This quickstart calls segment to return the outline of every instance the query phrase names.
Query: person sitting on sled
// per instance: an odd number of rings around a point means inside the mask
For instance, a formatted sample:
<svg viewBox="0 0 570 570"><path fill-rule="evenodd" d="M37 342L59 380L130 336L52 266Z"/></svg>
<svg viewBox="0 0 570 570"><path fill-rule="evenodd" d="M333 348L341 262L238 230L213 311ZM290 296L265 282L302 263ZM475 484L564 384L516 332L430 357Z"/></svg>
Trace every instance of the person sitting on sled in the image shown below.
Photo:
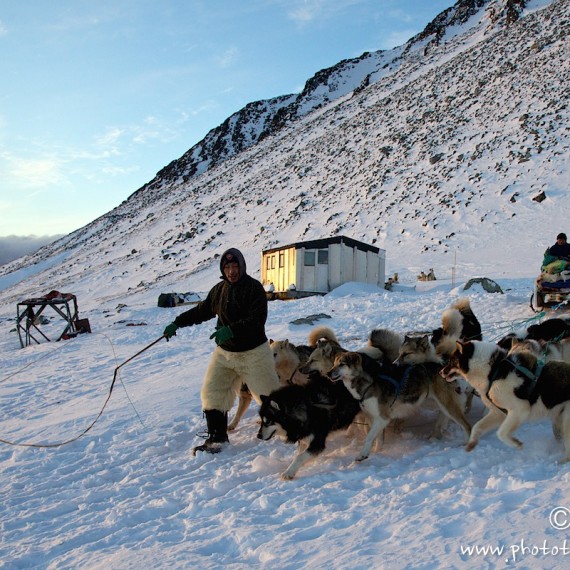
<svg viewBox="0 0 570 570"><path fill-rule="evenodd" d="M567 241L567 237L565 233L559 233L557 236L556 243L554 244L545 251L542 267L543 272L552 273L559 273L567 268L570 264L570 245Z"/></svg>

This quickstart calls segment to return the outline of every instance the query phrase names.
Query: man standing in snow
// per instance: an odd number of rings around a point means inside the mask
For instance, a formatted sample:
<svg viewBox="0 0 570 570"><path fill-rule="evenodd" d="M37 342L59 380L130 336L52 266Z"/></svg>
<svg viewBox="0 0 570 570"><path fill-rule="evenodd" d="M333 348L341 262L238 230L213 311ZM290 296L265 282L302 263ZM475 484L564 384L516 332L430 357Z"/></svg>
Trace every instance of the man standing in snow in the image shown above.
<svg viewBox="0 0 570 570"><path fill-rule="evenodd" d="M258 404L262 395L266 395L280 386L265 330L268 308L265 290L259 281L247 274L245 259L239 250L230 247L221 257L220 266L222 282L212 288L205 299L189 310L180 314L163 332L167 340L176 335L177 328L195 325L217 317L216 331L210 336L217 344L209 364L201 391L202 406L206 419L208 436L204 444L194 448L193 452L202 451L217 453L229 442L227 431L227 417L239 389L245 382Z"/></svg>

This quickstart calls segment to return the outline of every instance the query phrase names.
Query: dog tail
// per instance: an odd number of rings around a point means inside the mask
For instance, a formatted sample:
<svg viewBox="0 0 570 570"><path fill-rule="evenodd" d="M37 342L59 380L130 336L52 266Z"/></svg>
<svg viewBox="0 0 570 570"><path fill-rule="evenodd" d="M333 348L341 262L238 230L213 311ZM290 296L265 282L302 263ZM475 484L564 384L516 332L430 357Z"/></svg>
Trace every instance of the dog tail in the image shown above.
<svg viewBox="0 0 570 570"><path fill-rule="evenodd" d="M324 340L340 344L334 332L331 328L324 326L319 326L314 329L309 333L308 342L309 346L314 347L319 340Z"/></svg>
<svg viewBox="0 0 570 570"><path fill-rule="evenodd" d="M370 332L368 343L369 345L378 349L383 353L386 361L393 362L398 358L399 352L402 342L401 336L397 333L388 329L375 329Z"/></svg>
<svg viewBox="0 0 570 570"><path fill-rule="evenodd" d="M454 302L451 306L451 308L455 308L463 314L467 314L471 312L472 312L470 305L470 302L468 297L463 297Z"/></svg>
<svg viewBox="0 0 570 570"><path fill-rule="evenodd" d="M481 326L470 305L469 298L464 297L455 302L452 307L458 310L463 317L464 323L463 321L462 328L461 337L470 340L482 340Z"/></svg>
<svg viewBox="0 0 570 570"><path fill-rule="evenodd" d="M453 339L457 339L461 338L461 335L463 323L463 315L459 309L455 308L449 308L444 311L442 315L442 325L444 333L444 336L452 337Z"/></svg>

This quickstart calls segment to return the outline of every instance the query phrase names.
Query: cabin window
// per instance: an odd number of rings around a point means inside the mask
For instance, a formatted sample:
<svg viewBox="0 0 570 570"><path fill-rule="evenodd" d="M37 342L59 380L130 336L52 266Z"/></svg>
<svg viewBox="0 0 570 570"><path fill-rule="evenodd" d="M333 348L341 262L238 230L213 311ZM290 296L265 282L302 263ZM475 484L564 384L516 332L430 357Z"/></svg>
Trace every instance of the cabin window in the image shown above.
<svg viewBox="0 0 570 570"><path fill-rule="evenodd" d="M266 259L266 270L270 270L270 256L267 256Z"/></svg>
<svg viewBox="0 0 570 570"><path fill-rule="evenodd" d="M275 269L275 255L272 255L271 258L271 269Z"/></svg>
<svg viewBox="0 0 570 570"><path fill-rule="evenodd" d="M304 256L304 265L307 266L315 266L315 252L313 251L305 251Z"/></svg>
<svg viewBox="0 0 570 570"><path fill-rule="evenodd" d="M285 254L284 252L280 252L279 255L279 268L284 268L285 266Z"/></svg>
<svg viewBox="0 0 570 570"><path fill-rule="evenodd" d="M324 264L328 264L328 249L324 249L326 250L319 250L318 253L318 263L319 265Z"/></svg>

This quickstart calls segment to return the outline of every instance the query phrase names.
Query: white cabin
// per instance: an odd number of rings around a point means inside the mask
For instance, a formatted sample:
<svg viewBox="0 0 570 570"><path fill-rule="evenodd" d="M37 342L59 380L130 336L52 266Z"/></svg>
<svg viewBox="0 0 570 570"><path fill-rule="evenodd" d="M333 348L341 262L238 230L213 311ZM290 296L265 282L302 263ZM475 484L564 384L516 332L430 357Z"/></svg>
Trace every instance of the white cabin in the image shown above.
<svg viewBox="0 0 570 570"><path fill-rule="evenodd" d="M261 281L267 290L277 294L285 292L310 293L326 293L347 282L353 281L373 284L383 288L385 283L385 250L344 236L300 242L263 251L261 262Z"/></svg>

